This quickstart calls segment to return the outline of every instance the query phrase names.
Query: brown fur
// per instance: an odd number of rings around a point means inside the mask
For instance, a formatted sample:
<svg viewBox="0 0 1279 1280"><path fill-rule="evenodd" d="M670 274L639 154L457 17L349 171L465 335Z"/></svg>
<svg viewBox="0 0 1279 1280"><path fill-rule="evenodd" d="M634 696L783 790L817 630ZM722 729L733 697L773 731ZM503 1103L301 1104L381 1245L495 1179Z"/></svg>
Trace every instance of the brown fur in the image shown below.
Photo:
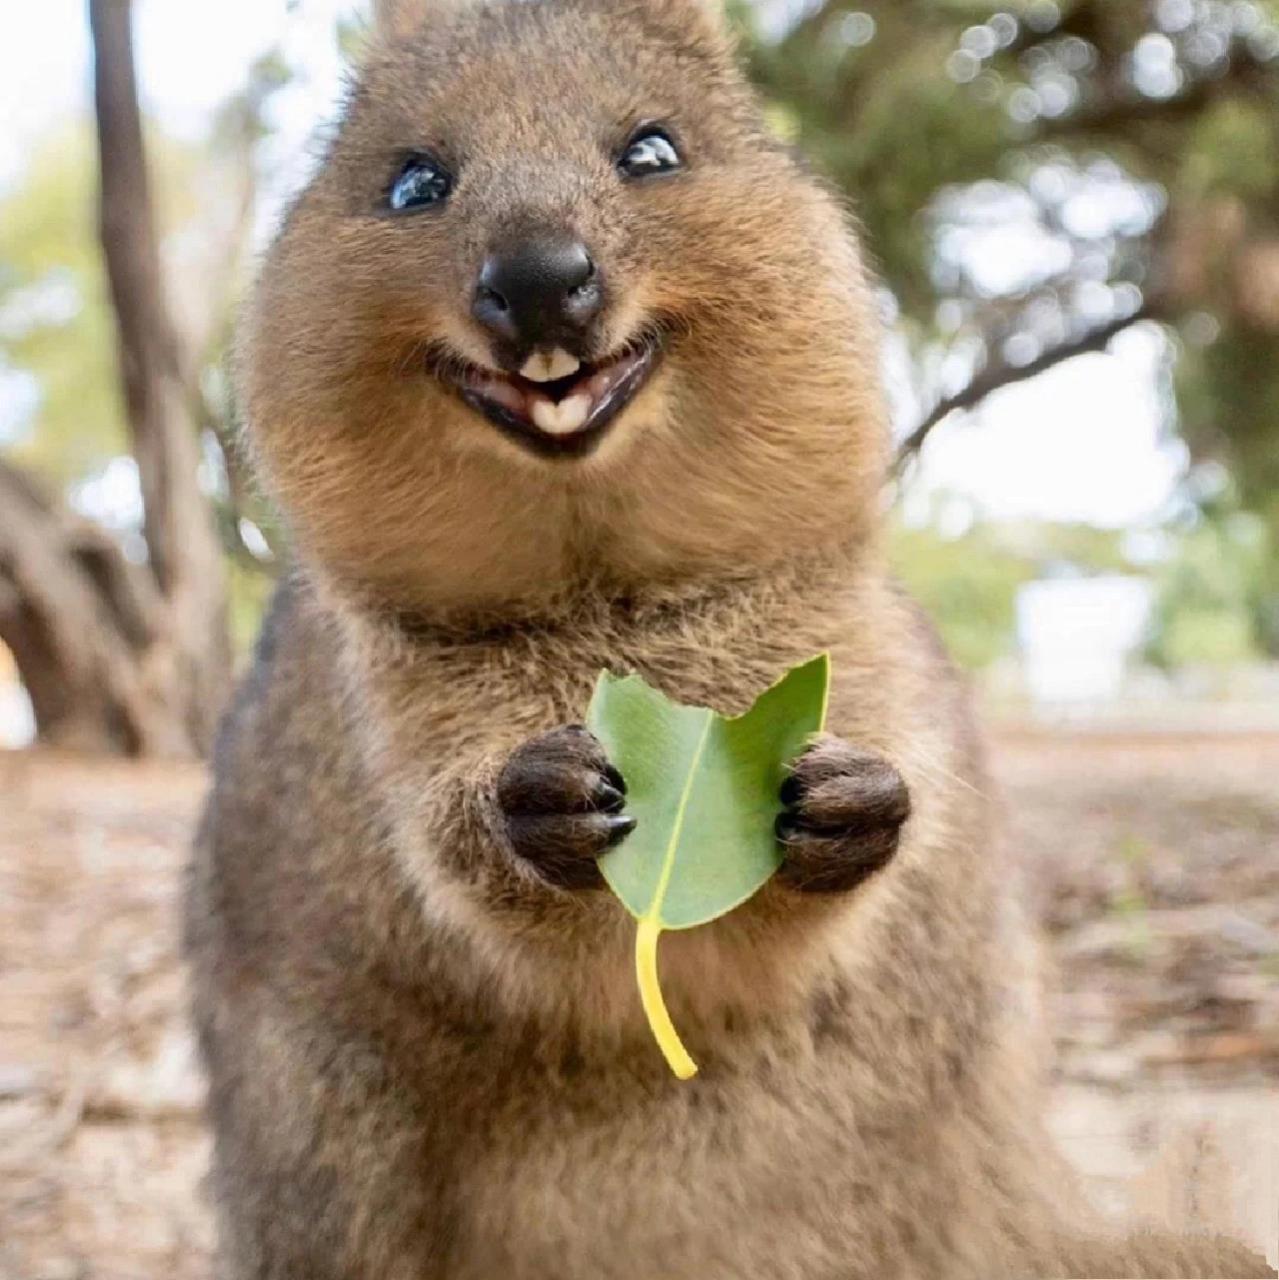
<svg viewBox="0 0 1279 1280"><path fill-rule="evenodd" d="M1026 943L991 836L980 754L956 680L915 609L888 583L875 533L886 448L870 292L836 203L767 137L716 20L689 0L532 0L422 13L389 0L340 135L269 256L243 338L242 381L261 470L292 524L300 566L275 603L252 674L227 721L191 884L187 925L198 1023L210 1071L223 1279L377 1277L383 1280L948 1277L1154 1274L1137 1245L1096 1239L1040 1132ZM702 1074L674 1081L648 1038L630 968L633 924L610 895L562 869L584 835L607 763L556 729L581 719L597 669L635 670L674 697L736 713L789 666L827 648L835 661L829 739L804 767L798 818L821 827L785 875L720 923L663 939L663 985ZM609 291L600 354L651 328L665 341L663 366L593 455L570 463L528 457L425 372L426 349L486 361L465 300L481 253L496 228L570 224L604 268ZM397 152L428 143L451 156L460 180L443 214L395 222L375 212ZM620 186L608 157L634 123L654 117L678 128L688 171L644 190ZM573 826L550 843L529 814L561 792ZM1150 1249L1207 1276L1229 1246ZM1241 1259L1230 1275L1270 1274Z"/></svg>

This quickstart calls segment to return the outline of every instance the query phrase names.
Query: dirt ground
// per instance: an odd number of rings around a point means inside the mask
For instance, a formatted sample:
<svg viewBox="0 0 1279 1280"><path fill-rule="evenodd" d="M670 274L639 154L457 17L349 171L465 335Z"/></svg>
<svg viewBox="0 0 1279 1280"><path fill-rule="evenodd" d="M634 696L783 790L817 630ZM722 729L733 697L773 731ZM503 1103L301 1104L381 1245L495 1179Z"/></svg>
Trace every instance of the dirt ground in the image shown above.
<svg viewBox="0 0 1279 1280"><path fill-rule="evenodd" d="M1279 1167L1279 736L1114 736L1007 731L995 739L995 770L1029 899L1046 941L1048 1010L1057 1048L1052 1126L1104 1205L1235 1230L1275 1255ZM199 1117L200 1086L182 1016L182 978L175 959L176 904L188 835L204 784L199 770L97 762L26 753L0 756L0 1280L206 1280L211 1233L200 1185L209 1145Z"/></svg>

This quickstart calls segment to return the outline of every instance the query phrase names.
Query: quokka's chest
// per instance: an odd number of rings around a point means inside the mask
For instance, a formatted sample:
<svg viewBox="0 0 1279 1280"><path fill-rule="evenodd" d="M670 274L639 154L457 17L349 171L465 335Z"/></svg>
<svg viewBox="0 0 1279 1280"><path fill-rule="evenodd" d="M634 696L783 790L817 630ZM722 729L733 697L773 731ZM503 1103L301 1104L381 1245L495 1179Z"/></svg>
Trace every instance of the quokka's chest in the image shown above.
<svg viewBox="0 0 1279 1280"><path fill-rule="evenodd" d="M440 706L457 710L486 708L535 727L582 720L601 671L638 675L676 701L709 706L725 714L738 714L791 668L832 645L826 628L761 630L746 612L711 621L697 616L666 620L664 624L603 630L592 628L523 631L498 637L424 646L406 677Z"/></svg>

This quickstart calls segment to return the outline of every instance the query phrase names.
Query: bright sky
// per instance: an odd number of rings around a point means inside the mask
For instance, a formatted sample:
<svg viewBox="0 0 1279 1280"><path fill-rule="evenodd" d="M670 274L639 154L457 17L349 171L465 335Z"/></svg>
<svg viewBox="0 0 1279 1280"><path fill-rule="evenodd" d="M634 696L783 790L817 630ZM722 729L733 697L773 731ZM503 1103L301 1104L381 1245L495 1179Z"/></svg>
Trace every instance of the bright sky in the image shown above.
<svg viewBox="0 0 1279 1280"><path fill-rule="evenodd" d="M1086 520L1111 526L1146 523L1167 503L1184 462L1179 447L1160 440L1160 407L1155 391L1160 341L1150 333L1134 330L1114 342L1111 354L1085 357L990 398L979 415L936 430L917 480L918 492L956 492L987 516ZM358 0L299 0L290 12L285 0L221 0L216 4L181 3L176 0L137 0L137 52L145 108L173 134L197 136L217 104L242 83L250 61L280 40L300 79L277 104L279 164L294 174L305 164L311 127L332 111L339 88L339 63L333 39L334 16L363 8ZM84 0L44 0L19 6L5 19L5 40L0 46L0 187L20 179L24 156L40 135L88 105L90 90L87 29ZM992 249L992 264L1008 251L1007 242Z"/></svg>
<svg viewBox="0 0 1279 1280"><path fill-rule="evenodd" d="M907 514L930 493L960 494L970 499L978 514L1002 518L1081 520L1107 526L1137 525L1153 518L1166 503L1185 466L1185 447L1162 437L1161 407L1156 392L1163 340L1157 331L1143 326L1117 336L1108 353L1084 356L989 396L978 418L953 418L933 431L907 505Z"/></svg>
<svg viewBox="0 0 1279 1280"><path fill-rule="evenodd" d="M336 16L366 9L361 0L301 0L290 8L286 0L221 0L215 5L170 0L135 0L135 43L144 108L173 135L198 138L219 103L243 84L252 59L279 44L298 73L297 82L276 106L283 139L302 155L312 126L333 109L338 94L340 65L333 34ZM25 5L6 20L6 40L0 47L0 183L10 182L20 173L25 153L39 136L69 116L88 109L92 98L86 0L44 0L38 5Z"/></svg>

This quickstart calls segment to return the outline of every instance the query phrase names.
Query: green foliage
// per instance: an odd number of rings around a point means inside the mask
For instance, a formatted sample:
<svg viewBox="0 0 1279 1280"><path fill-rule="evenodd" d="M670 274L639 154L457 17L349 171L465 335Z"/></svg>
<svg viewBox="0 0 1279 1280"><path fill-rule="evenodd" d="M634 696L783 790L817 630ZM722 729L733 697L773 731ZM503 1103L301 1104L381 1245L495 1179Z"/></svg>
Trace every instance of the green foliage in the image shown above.
<svg viewBox="0 0 1279 1280"><path fill-rule="evenodd" d="M1252 513L1211 511L1178 539L1174 552L1157 577L1158 595L1148 655L1156 663L1171 668L1186 664L1228 665L1257 658L1261 650L1261 606L1268 593L1267 566L1272 559L1270 539L1265 524Z"/></svg>
<svg viewBox="0 0 1279 1280"><path fill-rule="evenodd" d="M599 864L608 884L638 921L637 966L645 1008L659 1043L675 1073L685 1079L696 1070L670 1024L656 979L656 943L661 929L687 929L714 920L752 896L775 871L782 861L774 829L786 767L824 723L830 676L829 659L823 655L789 672L740 716L728 719L709 709L675 704L635 675L622 678L602 673L588 711L588 723L627 782L626 811L636 818L636 827L621 845L605 854Z"/></svg>
<svg viewBox="0 0 1279 1280"><path fill-rule="evenodd" d="M1160 629L1154 652L1162 665L1172 668L1184 665L1230 666L1256 658L1258 653L1251 619L1241 612L1219 607L1199 607L1183 604L1179 607L1167 606L1167 616Z"/></svg>
<svg viewBox="0 0 1279 1280"><path fill-rule="evenodd" d="M1279 362L1275 361L1276 336L1235 318L1204 346L1186 344L1176 370L1183 431L1195 457L1224 468L1229 478L1224 499L1213 493L1205 509L1209 527L1197 536L1228 555L1235 567L1225 574L1233 581L1242 567L1249 580L1246 588L1232 586L1230 610L1244 607L1250 617L1251 641L1270 654L1279 654ZM1222 515L1251 512L1258 521L1244 537L1245 546L1241 551L1238 531L1244 528L1238 521L1224 526ZM1160 649L1165 661L1173 661L1173 653L1203 642L1187 640L1172 649ZM1243 643L1243 636L1236 626L1233 644ZM1202 621L1196 633L1202 638L1208 625ZM1212 650L1224 651L1224 637Z"/></svg>
<svg viewBox="0 0 1279 1280"><path fill-rule="evenodd" d="M803 146L819 167L846 191L864 228L873 259L910 311L929 313L933 302L930 231L923 215L931 198L949 184L975 181L996 171L1008 140L996 107L977 104L943 73L945 62L955 43L949 13L924 14L910 5L865 5L874 22L874 38L864 45L849 45L843 22L849 15L839 6L829 5L792 37L775 46L758 39L753 46L754 75L786 109Z"/></svg>
<svg viewBox="0 0 1279 1280"><path fill-rule="evenodd" d="M20 185L0 198L0 365L33 376L40 396L31 425L11 445L13 456L56 484L70 485L95 475L113 458L129 450L116 358L115 323L98 242L96 148L88 122L50 136L32 159ZM196 212L191 180L198 158L176 144L154 137L147 140L162 227L183 226Z"/></svg>
<svg viewBox="0 0 1279 1280"><path fill-rule="evenodd" d="M256 639L260 624L276 585L276 579L267 566L263 568L251 567L236 557L228 556L226 563L230 638L235 654L243 656L249 654Z"/></svg>
<svg viewBox="0 0 1279 1280"><path fill-rule="evenodd" d="M0 372L27 378L37 393L29 416L8 418L2 445L11 457L66 493L97 476L130 448L117 361L115 322L98 238L96 145L91 121L83 120L47 137L13 188L0 192ZM233 416L231 396L220 367L228 334L229 293L224 278L235 250L236 202L250 193L250 146L264 134L263 106L290 74L278 56L266 54L252 66L245 88L227 100L213 118L206 143L184 146L152 130L146 141L152 193L163 248L181 238L183 271L169 273L170 301L180 328L186 310L196 322L186 344L213 348L189 351L198 377L190 396L209 431L210 461L216 458L213 435L226 433ZM270 538L274 532L260 501L219 477L217 465L210 469L216 518L227 549L231 620L238 649L247 649L273 582L269 566L260 574L239 535L239 516L246 513Z"/></svg>
<svg viewBox="0 0 1279 1280"><path fill-rule="evenodd" d="M1084 321L1072 309L1073 289L1083 280L1142 287L1179 276L1170 229L1203 223L1198 292L1178 300L1179 311L1211 313L1216 336L1184 343L1176 367L1177 425L1197 461L1212 460L1230 471L1235 505L1260 517L1269 554L1244 553L1205 502L1207 525L1176 533L1171 563L1161 572L1159 617L1150 651L1162 662L1218 660L1279 647L1279 376L1274 326L1240 310L1225 243L1211 235L1213 212L1227 209L1250 239L1279 238L1279 66L1265 24L1279 22L1279 0L1252 4L1197 0L1187 27L1162 31L1159 5L1100 0L832 0L790 8L795 20L770 28L783 7L729 0L755 75L769 97L768 122L779 135L799 141L848 198L864 228L872 259L896 297L924 402L934 394L933 371L957 351L974 351L976 365L1047 314L1069 331ZM128 448L115 366L114 329L97 245L93 132L87 122L47 139L15 189L0 194L0 369L28 372L40 392L30 429L7 448L56 483L73 487ZM1092 572L1128 570L1115 535L1078 528L1002 526L949 539L925 529L896 529L893 554L900 574L930 609L960 662L978 669L1012 650L1016 589L1060 560ZM1033 225L1068 251L1062 276L991 296L946 259L945 240L972 216L971 194L996 189L1021 200ZM197 187L214 153L263 135L263 104L292 71L273 53L253 67L245 91L228 101L206 146L186 149L157 136L148 140L162 227L191 227L204 212ZM1070 230L1060 187L1087 189L1099 170L1146 184L1167 215L1091 237ZM265 527L267 515L236 497L219 512L225 540L236 552L231 591L236 632L248 636L271 581L257 578L235 536L241 509ZM1144 36L1171 43L1180 82L1164 97L1133 81L1134 52ZM363 30L348 20L338 34L349 57L358 58ZM1203 40L1224 40L1225 55L1202 63ZM232 417L224 394L209 416Z"/></svg>
<svg viewBox="0 0 1279 1280"><path fill-rule="evenodd" d="M1248 310L1237 275L1241 246L1279 242L1279 4L1202 0L1175 12L1168 6L1096 0L994 4L952 0L824 0L779 33L760 22L778 11L760 8L746 28L755 75L819 165L849 196L866 233L870 255L897 299L923 403L938 395L931 374L951 352L980 367L1013 335L1029 334L1043 350L1097 322L1074 301L1101 280L1129 299L1174 287L1160 302L1162 310L1212 312L1221 332L1205 346L1186 346L1176 372L1182 429L1195 457L1216 459L1236 477L1241 505L1261 515L1279 547L1279 325ZM964 660L979 665L995 654L1009 607L1009 566L979 568L964 548L914 547L922 588ZM980 194L1001 196L1024 227L1036 230L1059 250L1057 274L992 292L947 259L948 239L985 219ZM1072 221L1067 197L1107 183L1143 191L1148 214L1092 229ZM1279 654L1279 569L1272 568L1257 618L1268 651ZM968 586L953 585L949 569L975 577ZM929 559L954 561L946 571L926 567ZM1186 617L1185 633L1205 631ZM1236 231L1218 234L1223 217Z"/></svg>
<svg viewBox="0 0 1279 1280"><path fill-rule="evenodd" d="M1238 320L1222 327L1218 337L1201 350L1184 352L1178 371L1183 407L1183 425L1188 441L1199 456L1213 458L1227 468L1243 505L1262 512L1279 492L1279 363L1276 359L1279 338L1267 330Z"/></svg>
<svg viewBox="0 0 1279 1280"><path fill-rule="evenodd" d="M944 538L934 527L893 527L890 549L895 572L930 614L954 657L967 669L980 670L1015 651L1016 598L1021 585L1059 570L1077 574L1153 574L1156 596L1147 658L1170 669L1185 664L1228 665L1257 659L1265 649L1268 606L1274 599L1274 558L1270 531L1260 516L1227 504L1221 509L1211 507L1189 527L1170 532L1166 558L1153 570L1131 563L1119 532L1084 525L1022 522L976 525L958 537Z"/></svg>
<svg viewBox="0 0 1279 1280"><path fill-rule="evenodd" d="M1201 198L1220 195L1233 196L1248 201L1272 201L1279 185L1279 132L1273 119L1256 104L1232 99L1213 104L1188 131L1188 141L1179 177L1185 194Z"/></svg>
<svg viewBox="0 0 1279 1280"><path fill-rule="evenodd" d="M51 138L34 159L22 184L0 202L0 313L5 318L0 334L0 357L8 368L25 371L36 379L40 398L31 430L17 439L12 453L55 482L64 484L85 479L127 448L116 366L114 325L95 231L96 159L89 130L82 128Z"/></svg>
<svg viewBox="0 0 1279 1280"><path fill-rule="evenodd" d="M963 666L976 671L1013 652L1015 640L1015 606L1018 587L1035 577L1034 562L999 545L996 533L988 527L979 527L960 537L947 539L930 529L895 527L891 547L894 570L936 623L952 655Z"/></svg>

